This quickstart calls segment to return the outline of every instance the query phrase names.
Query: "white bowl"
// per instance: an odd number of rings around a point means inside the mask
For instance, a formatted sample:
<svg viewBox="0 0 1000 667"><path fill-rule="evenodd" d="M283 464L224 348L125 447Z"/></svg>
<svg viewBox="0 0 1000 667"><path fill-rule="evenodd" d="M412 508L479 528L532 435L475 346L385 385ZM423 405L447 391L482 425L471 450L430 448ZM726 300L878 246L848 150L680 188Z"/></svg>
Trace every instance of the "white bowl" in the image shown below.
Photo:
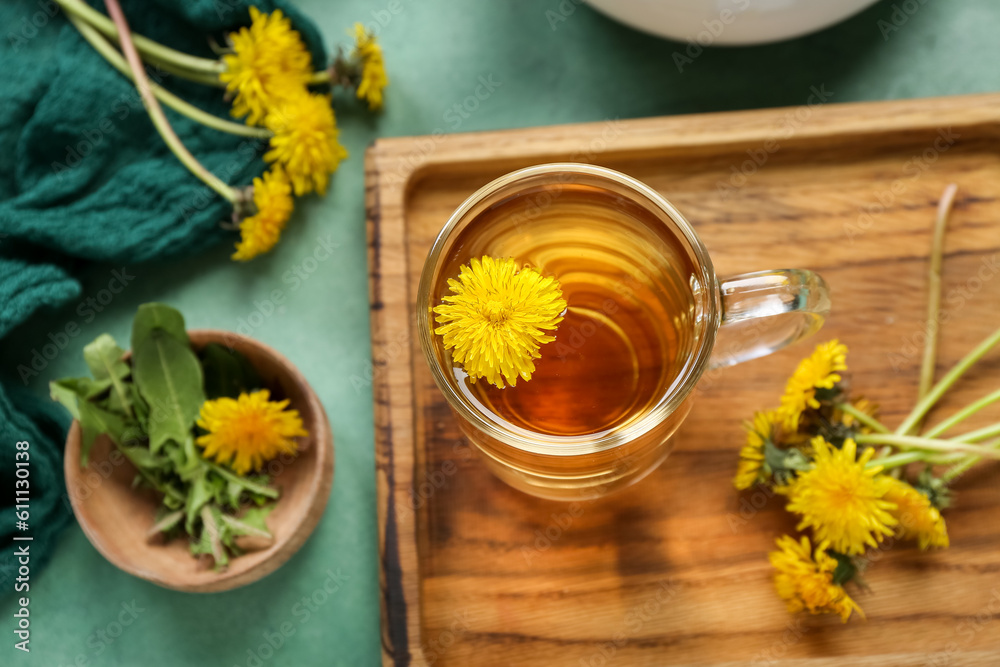
<svg viewBox="0 0 1000 667"><path fill-rule="evenodd" d="M637 29L679 41L696 43L703 47L714 45L740 45L766 43L798 37L827 27L843 20L873 4L877 0L585 0L592 6L611 17Z"/></svg>

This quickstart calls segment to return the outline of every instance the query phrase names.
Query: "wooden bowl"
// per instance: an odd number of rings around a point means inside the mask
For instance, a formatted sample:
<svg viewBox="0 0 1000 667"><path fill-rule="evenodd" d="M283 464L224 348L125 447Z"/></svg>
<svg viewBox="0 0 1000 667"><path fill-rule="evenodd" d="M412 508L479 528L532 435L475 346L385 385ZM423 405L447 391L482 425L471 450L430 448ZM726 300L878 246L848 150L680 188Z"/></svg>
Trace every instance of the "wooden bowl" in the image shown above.
<svg viewBox="0 0 1000 667"><path fill-rule="evenodd" d="M275 539L259 550L253 550L230 560L227 569L217 572L211 564L190 554L188 539L182 536L165 543L159 538L152 541L146 538L161 500L157 492L131 488L136 469L118 453L104 435L93 444L88 468L80 467L80 423L73 422L66 443L64 473L73 511L88 539L105 558L122 570L166 588L191 592L211 592L233 589L257 580L276 570L298 550L313 531L325 509L332 486L334 463L333 439L326 414L318 398L299 371L284 357L264 344L238 334L216 330L193 330L188 333L195 349L214 341L231 347L247 356L275 397L279 390L299 413L310 436L301 440L299 452L292 462L271 461L273 484L280 488L282 494L266 522Z"/></svg>

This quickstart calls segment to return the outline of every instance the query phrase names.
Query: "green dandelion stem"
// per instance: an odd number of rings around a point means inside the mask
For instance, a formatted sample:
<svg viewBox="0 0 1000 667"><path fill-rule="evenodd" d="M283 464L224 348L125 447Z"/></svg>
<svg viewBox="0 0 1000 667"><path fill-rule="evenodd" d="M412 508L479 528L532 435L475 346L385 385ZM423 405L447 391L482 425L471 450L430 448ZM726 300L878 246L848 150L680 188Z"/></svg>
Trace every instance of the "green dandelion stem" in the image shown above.
<svg viewBox="0 0 1000 667"><path fill-rule="evenodd" d="M978 456L966 456L958 464L947 470L941 475L941 479L946 482L950 482L966 472L982 459ZM1000 447L1000 438L984 445L987 447L994 448Z"/></svg>
<svg viewBox="0 0 1000 667"><path fill-rule="evenodd" d="M989 447L973 444L967 441L955 440L945 440L893 434L860 434L854 439L859 444L882 445L890 445L898 448L950 453L954 452L979 455L983 457L1000 459L1000 451Z"/></svg>
<svg viewBox="0 0 1000 667"><path fill-rule="evenodd" d="M966 472L980 460L980 457L974 456L967 457L961 462L942 473L940 479L945 482L950 482L957 478Z"/></svg>
<svg viewBox="0 0 1000 667"><path fill-rule="evenodd" d="M344 58L342 51L334 60L332 64L327 68L315 71L311 75L307 83L311 86L317 85L342 86L356 86L360 80L362 66L360 62L353 58Z"/></svg>
<svg viewBox="0 0 1000 667"><path fill-rule="evenodd" d="M837 403L834 407L852 416L858 421L879 433L887 434L891 432L885 425L873 417L856 408L852 405L847 403Z"/></svg>
<svg viewBox="0 0 1000 667"><path fill-rule="evenodd" d="M225 88L226 84L219 79L219 74L196 71L187 69L170 61L164 61L154 56L144 55L142 60L147 63L152 67L179 78L203 85L218 88Z"/></svg>
<svg viewBox="0 0 1000 667"><path fill-rule="evenodd" d="M105 0L106 7L119 30L120 40L123 52L130 68L135 85L151 120L154 126L171 151L191 172L222 197L235 205L240 200L240 193L228 185L207 169L195 158L181 141L167 119L159 102L154 95L131 37L127 22L122 11L118 0Z"/></svg>
<svg viewBox="0 0 1000 667"><path fill-rule="evenodd" d="M274 499L279 498L279 492L273 488L255 483L246 477L240 476L208 460L203 461L209 468L227 481L240 485L250 492Z"/></svg>
<svg viewBox="0 0 1000 667"><path fill-rule="evenodd" d="M962 435L952 439L952 441L966 443L970 443L979 442L993 437L1000 436L1000 423L996 423Z"/></svg>
<svg viewBox="0 0 1000 667"><path fill-rule="evenodd" d="M1000 388L967 406L949 418L932 427L923 434L923 437L934 438L947 431L962 421L984 408L1000 400Z"/></svg>
<svg viewBox="0 0 1000 667"><path fill-rule="evenodd" d="M1000 342L1000 329L997 329L959 362L934 386L926 396L921 399L901 425L896 429L895 434L901 436L909 433L912 429L968 369Z"/></svg>
<svg viewBox="0 0 1000 667"><path fill-rule="evenodd" d="M909 451L887 456L877 456L873 458L866 464L866 468L870 468L881 467L885 469L891 469L907 465L925 460L926 452L916 451Z"/></svg>
<svg viewBox="0 0 1000 667"><path fill-rule="evenodd" d="M938 333L940 327L941 277L944 239L949 217L957 190L956 184L949 184L942 195L938 208L934 229L929 270L929 291L925 342L918 393L918 399L924 398L932 388L936 366ZM910 430L915 432L919 427L919 423L914 423Z"/></svg>
<svg viewBox="0 0 1000 667"><path fill-rule="evenodd" d="M171 75L199 84L217 88L225 88L226 84L220 80L218 74L196 72L188 70L169 62L161 61L153 57L146 56L145 59L153 66Z"/></svg>
<svg viewBox="0 0 1000 667"><path fill-rule="evenodd" d="M935 454L925 451L911 450L881 457L877 456L869 461L865 468L882 467L889 470L914 463L921 462L933 465L946 465L962 461L971 456L961 453Z"/></svg>
<svg viewBox="0 0 1000 667"><path fill-rule="evenodd" d="M257 128L219 118L194 106L154 83L150 82L149 86L154 96L165 105L180 114L210 128L236 135L259 138L268 138L274 134L263 128ZM71 15L69 19L93 48L121 73L134 82L134 78L124 58L92 26Z"/></svg>
<svg viewBox="0 0 1000 667"><path fill-rule="evenodd" d="M173 67L176 74L213 85L224 86L218 79L218 75L225 70L225 65L220 61L190 55L168 47L141 35L133 34L132 39L136 49L144 55L148 61L165 67ZM118 29L113 21L81 0L55 0L67 14L75 16L93 27L108 38L120 42ZM194 76L199 74L204 76L198 78ZM215 76L205 78L206 74Z"/></svg>

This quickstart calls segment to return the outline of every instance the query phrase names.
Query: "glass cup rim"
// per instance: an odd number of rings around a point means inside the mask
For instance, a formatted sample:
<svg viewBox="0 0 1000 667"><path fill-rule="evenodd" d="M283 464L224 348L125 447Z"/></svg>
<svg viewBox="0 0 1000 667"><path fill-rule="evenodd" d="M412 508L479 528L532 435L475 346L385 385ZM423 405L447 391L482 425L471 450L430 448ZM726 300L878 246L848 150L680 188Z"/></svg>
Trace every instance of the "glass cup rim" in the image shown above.
<svg viewBox="0 0 1000 667"><path fill-rule="evenodd" d="M708 366L721 318L721 302L720 285L707 249L685 216L662 195L637 179L609 168L582 163L558 162L535 165L510 172L493 180L473 193L455 210L437 235L424 262L418 287L416 319L421 348L436 383L451 407L474 427L495 439L521 450L545 455L566 456L609 450L629 442L653 429L684 403ZM679 230L687 251L691 253L704 288L695 297L701 299L704 310L696 348L657 405L635 422L601 435L558 436L517 428L505 428L487 418L464 396L455 390L438 361L434 345L430 295L436 266L451 234L477 204L501 191L535 177L555 175L560 173L606 180L625 188L637 199L643 198L664 213Z"/></svg>

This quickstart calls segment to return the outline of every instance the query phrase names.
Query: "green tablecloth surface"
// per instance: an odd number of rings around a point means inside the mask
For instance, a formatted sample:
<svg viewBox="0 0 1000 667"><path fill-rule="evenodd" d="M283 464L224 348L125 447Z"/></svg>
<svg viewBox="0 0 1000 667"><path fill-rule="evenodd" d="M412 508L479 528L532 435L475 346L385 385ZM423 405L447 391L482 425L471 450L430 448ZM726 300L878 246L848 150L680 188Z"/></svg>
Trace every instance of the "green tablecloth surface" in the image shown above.
<svg viewBox="0 0 1000 667"><path fill-rule="evenodd" d="M195 596L162 589L118 571L97 553L74 523L64 534L49 566L31 579L32 650L29 656L13 649L11 618L16 606L8 590L0 597L0 661L5 665L118 665L132 667L304 665L374 666L379 660L378 569L371 392L363 383L370 357L364 217L363 151L375 137L492 129L805 103L812 87L826 86L834 102L920 97L1000 90L1000 70L994 65L1000 13L995 1L885 0L847 22L816 35L776 45L706 50L679 72L672 55L686 46L641 34L612 22L576 0L510 0L458 3L441 0L303 0L297 4L320 25L329 46L348 39L346 29L356 20L379 25L391 79L385 113L374 119L355 109L339 113L343 141L352 154L334 178L328 197L302 200L282 243L270 256L243 266L228 261L229 246L170 262L126 267L136 278L105 307L72 306L37 317L7 338L0 354L0 367L8 372L31 359L32 350L72 322L82 330L29 387L41 395L49 378L85 373L81 348L104 330L125 341L136 305L155 299L180 307L192 327L251 328L253 336L279 349L303 370L324 403L335 433L337 468L330 504L312 539L282 569L257 583L229 593ZM495 91L464 119L449 111L475 92L482 76L499 83ZM120 266L95 267L85 283L81 302L100 293ZM334 594L308 601L333 572L343 583ZM319 247L333 247L322 262L310 259ZM281 303L271 308L274 290L281 290ZM279 640L283 627L294 632Z"/></svg>

